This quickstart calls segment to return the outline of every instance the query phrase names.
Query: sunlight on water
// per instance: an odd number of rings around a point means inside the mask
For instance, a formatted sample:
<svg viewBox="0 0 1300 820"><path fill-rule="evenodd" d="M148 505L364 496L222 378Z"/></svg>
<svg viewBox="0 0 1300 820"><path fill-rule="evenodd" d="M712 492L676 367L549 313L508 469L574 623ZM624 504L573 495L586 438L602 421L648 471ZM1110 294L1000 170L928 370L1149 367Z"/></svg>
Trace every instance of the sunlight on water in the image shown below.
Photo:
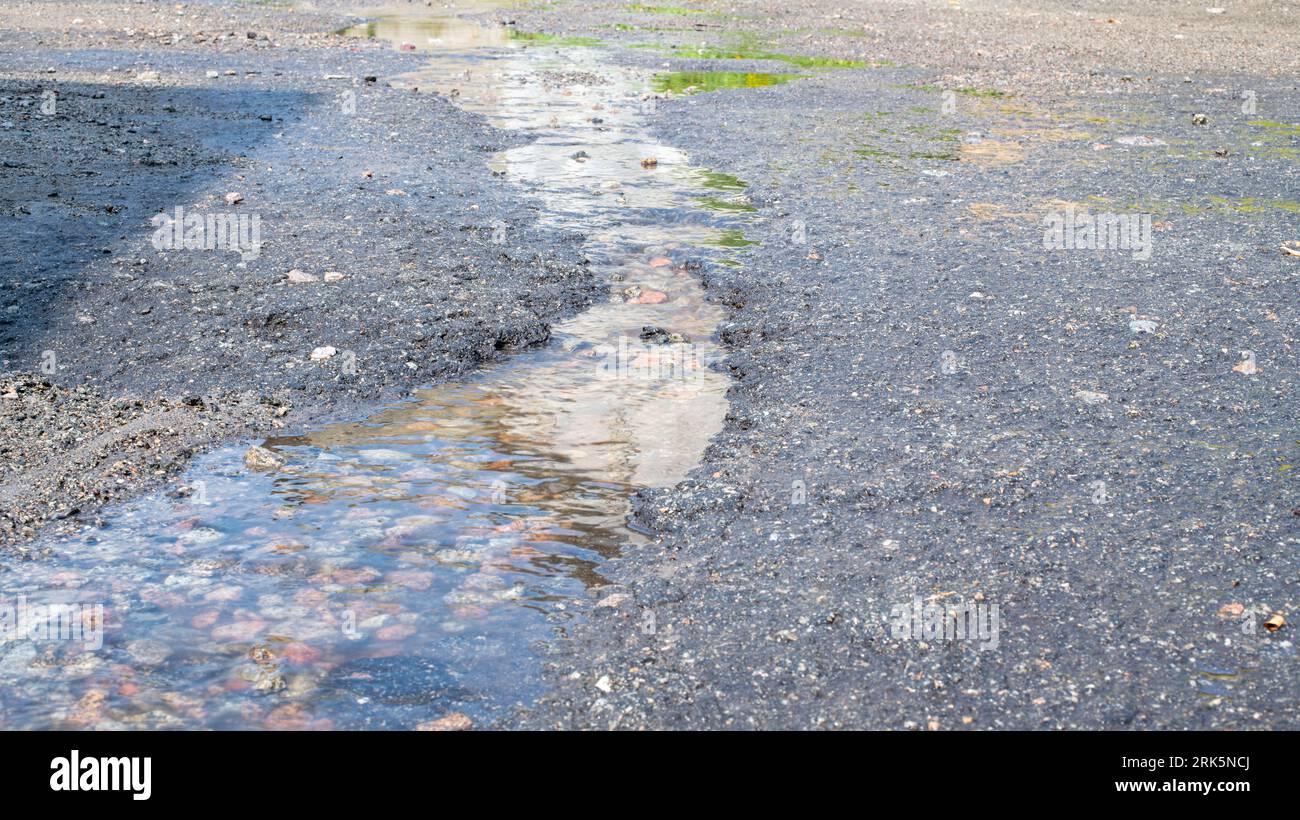
<svg viewBox="0 0 1300 820"><path fill-rule="evenodd" d="M653 75L609 64L598 49L521 45L496 28L440 17L377 22L348 32L428 51L429 64L391 83L443 95L501 127L529 132L535 140L492 157L492 167L540 205L543 224L588 236L586 252L609 288L609 298L555 327L549 345L519 354L461 383L435 386L359 420L263 443L286 462L270 474L251 470L242 461L246 445L224 447L194 461L178 489L156 493L109 511L106 527L47 544L49 558L10 565L0 576L0 602L10 605L103 604L64 613L85 627L80 640L12 640L0 645L0 727L408 728L457 710L482 723L542 692L536 645L591 608L602 561L639 540L626 526L630 495L640 487L672 485L691 469L724 419L728 379L710 365L722 356L712 337L722 311L708 303L687 262L709 260L712 246L738 231L745 213L700 204L719 190L680 151L653 140L645 95ZM89 637L103 626L102 649ZM646 325L662 329L642 340Z"/></svg>

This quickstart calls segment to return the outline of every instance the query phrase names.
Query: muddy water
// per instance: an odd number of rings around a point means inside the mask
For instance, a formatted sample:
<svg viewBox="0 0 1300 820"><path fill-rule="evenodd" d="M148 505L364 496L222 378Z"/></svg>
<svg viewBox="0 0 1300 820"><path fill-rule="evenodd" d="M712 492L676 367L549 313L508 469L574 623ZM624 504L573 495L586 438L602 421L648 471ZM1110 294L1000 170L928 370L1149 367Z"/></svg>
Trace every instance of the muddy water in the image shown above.
<svg viewBox="0 0 1300 820"><path fill-rule="evenodd" d="M504 128L527 131L534 141L491 158L494 169L540 205L545 223L589 236L586 252L609 287L609 299L555 328L552 341L457 384L434 387L358 421L263 443L286 461L281 470L255 473L242 460L248 443L220 449L195 461L182 486L112 510L106 525L48 545L50 558L5 566L0 574L0 616L39 626L50 605L67 605L64 622L85 625L79 640L42 633L0 642L0 726L23 727L410 728L457 711L482 724L541 693L538 644L591 610L601 593L600 562L637 542L626 523L629 496L639 487L673 484L693 466L724 417L726 378L707 365L720 356L712 337L720 312L706 302L686 260L707 260L741 234L745 208L740 182L691 167L685 155L648 134L650 76L610 64L599 49L538 45L457 19L409 19L377 23L351 32L428 52L429 65L392 83L446 96ZM655 341L639 338L647 324L664 329Z"/></svg>

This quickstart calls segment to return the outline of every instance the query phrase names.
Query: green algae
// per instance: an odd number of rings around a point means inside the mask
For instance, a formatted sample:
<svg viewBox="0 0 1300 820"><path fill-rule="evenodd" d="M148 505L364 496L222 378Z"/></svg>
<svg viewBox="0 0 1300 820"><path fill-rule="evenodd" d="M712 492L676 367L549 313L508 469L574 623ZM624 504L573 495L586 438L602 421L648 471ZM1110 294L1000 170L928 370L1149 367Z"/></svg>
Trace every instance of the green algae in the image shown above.
<svg viewBox="0 0 1300 820"><path fill-rule="evenodd" d="M946 89L942 86L935 84L893 84L894 88L923 91L929 93L940 93L946 90L950 90L955 93L971 97L993 99L1005 99L1014 96L1007 92L995 89L983 89L967 86L957 87L950 89Z"/></svg>
<svg viewBox="0 0 1300 820"><path fill-rule="evenodd" d="M958 161L960 157L959 153L955 151L942 151L938 152L918 151L913 151L909 153L909 159L939 160L948 161Z"/></svg>
<svg viewBox="0 0 1300 820"><path fill-rule="evenodd" d="M670 91L677 93L700 93L727 88L755 88L783 84L802 75L785 73L709 71L682 71L658 74L651 81L652 88L659 93Z"/></svg>
<svg viewBox="0 0 1300 820"><path fill-rule="evenodd" d="M705 9L699 9L682 6L657 6L638 4L630 4L627 8L632 11L641 13L671 15L681 16L690 15L708 15L712 17L713 13Z"/></svg>
<svg viewBox="0 0 1300 820"><path fill-rule="evenodd" d="M1300 124L1293 124L1267 120L1254 120L1246 122L1249 126L1289 132L1295 134L1300 135Z"/></svg>
<svg viewBox="0 0 1300 820"><path fill-rule="evenodd" d="M676 46L670 50L678 56L688 56L700 59L724 59L737 60L741 59L778 61L804 68L858 68L871 67L873 63L862 61L803 55L797 55L741 46L729 47L702 46L698 47Z"/></svg>
<svg viewBox="0 0 1300 820"><path fill-rule="evenodd" d="M702 196L696 198L701 206L710 210L733 213L746 213L758 211L756 207L749 203L741 200L710 196Z"/></svg>
<svg viewBox="0 0 1300 820"><path fill-rule="evenodd" d="M1300 213L1300 202L1282 199L1264 199L1253 197L1246 197L1235 199L1216 196L1209 196L1210 202L1219 209L1245 214L1259 214L1277 210L1281 210L1293 213Z"/></svg>
<svg viewBox="0 0 1300 820"><path fill-rule="evenodd" d="M604 44L598 38L583 36L568 36L539 32L526 32L515 29L508 29L508 36L511 41L520 42L528 44L564 47L595 47Z"/></svg>
<svg viewBox="0 0 1300 820"><path fill-rule="evenodd" d="M747 239L740 228L727 228L718 230L718 235L712 239L704 241L704 244L716 247L733 248L741 248L760 244L759 241Z"/></svg>
<svg viewBox="0 0 1300 820"><path fill-rule="evenodd" d="M699 179L702 186L714 190L729 192L737 192L742 191L748 187L747 183L732 175L703 169L695 169L695 173Z"/></svg>

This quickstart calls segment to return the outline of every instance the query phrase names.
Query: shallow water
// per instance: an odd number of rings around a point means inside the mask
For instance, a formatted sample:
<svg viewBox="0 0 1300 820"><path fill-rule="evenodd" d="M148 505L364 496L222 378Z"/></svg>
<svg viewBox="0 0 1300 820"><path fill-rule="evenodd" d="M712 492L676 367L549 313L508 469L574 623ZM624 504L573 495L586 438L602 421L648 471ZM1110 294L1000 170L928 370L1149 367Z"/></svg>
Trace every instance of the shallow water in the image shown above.
<svg viewBox="0 0 1300 820"><path fill-rule="evenodd" d="M640 487L672 485L694 465L725 415L727 378L707 365L721 356L712 338L721 311L708 303L685 262L715 258L743 240L743 182L691 167L686 156L648 134L653 74L611 64L599 49L530 44L459 19L383 20L348 34L387 38L397 47L417 39L430 64L392 83L446 96L504 128L527 131L535 140L492 157L492 168L542 206L543 223L588 235L586 252L609 287L609 299L555 327L551 341L459 383L433 387L360 420L263 443L286 461L278 472L254 472L242 460L248 443L219 449L193 462L181 485L109 510L106 526L47 544L52 558L5 565L0 573L0 619L21 617L20 605L68 604L70 619L87 627L80 640L18 639L0 643L0 727L408 728L459 711L482 724L542 693L538 645L595 605L602 561L639 541L627 525L630 495ZM639 339L646 324L676 334L671 341Z"/></svg>

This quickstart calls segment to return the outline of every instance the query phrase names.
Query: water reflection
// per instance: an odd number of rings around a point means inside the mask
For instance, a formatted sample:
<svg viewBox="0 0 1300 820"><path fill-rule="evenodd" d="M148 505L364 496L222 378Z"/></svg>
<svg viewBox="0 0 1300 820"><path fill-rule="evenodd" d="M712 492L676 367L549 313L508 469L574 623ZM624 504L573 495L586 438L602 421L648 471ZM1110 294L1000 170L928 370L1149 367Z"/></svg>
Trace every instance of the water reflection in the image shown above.
<svg viewBox="0 0 1300 820"><path fill-rule="evenodd" d="M725 414L726 378L707 365L721 354L711 338L721 313L706 300L687 263L737 235L744 212L701 206L710 197L737 195L744 183L694 170L680 151L656 141L647 130L649 76L605 63L597 49L524 46L497 31L452 19L372 23L363 33L430 51L429 65L392 83L446 95L504 128L527 130L536 139L492 158L493 167L541 204L544 223L588 235L587 252L609 286L609 299L558 325L548 346L523 353L462 383L433 387L360 421L264 442L286 461L282 470L260 474L245 467L242 447L226 447L195 461L180 490L154 494L113 510L108 527L47 544L51 558L2 567L0 602L103 603L104 647L96 650L76 641L14 639L0 643L0 726L19 727L409 728L457 710L482 723L541 692L534 645L590 607L589 589L601 585L600 562L637 540L626 524L629 495L639 487L671 485L693 467Z"/></svg>
<svg viewBox="0 0 1300 820"><path fill-rule="evenodd" d="M401 16L389 16L376 21L372 21L349 27L341 32L344 36L382 39L390 43L394 49L410 51L436 51L454 48L467 49L483 47L504 47L510 44L510 31L505 25L483 25L454 17L428 18Z"/></svg>

